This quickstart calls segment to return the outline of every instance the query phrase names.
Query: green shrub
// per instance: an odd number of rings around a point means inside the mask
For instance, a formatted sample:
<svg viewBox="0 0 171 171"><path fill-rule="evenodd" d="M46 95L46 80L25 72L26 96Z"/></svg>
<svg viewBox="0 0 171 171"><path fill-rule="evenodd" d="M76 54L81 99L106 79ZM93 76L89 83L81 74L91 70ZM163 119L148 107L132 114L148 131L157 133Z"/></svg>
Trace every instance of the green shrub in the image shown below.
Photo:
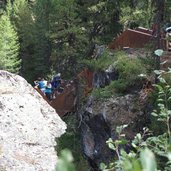
<svg viewBox="0 0 171 171"><path fill-rule="evenodd" d="M56 171L76 171L75 167L73 163L74 160L72 154L70 150L66 149L65 149L61 151L59 158L57 162L56 169Z"/></svg>
<svg viewBox="0 0 171 171"><path fill-rule="evenodd" d="M98 99L101 99L110 98L112 94L112 90L107 88L107 87L103 88L97 88L92 91L93 98L94 97Z"/></svg>
<svg viewBox="0 0 171 171"><path fill-rule="evenodd" d="M151 54L152 55L148 55L145 57L138 57L141 61L141 63L143 63L145 67L148 74L151 74L154 70L156 66L156 61L155 63L156 59L155 55Z"/></svg>
<svg viewBox="0 0 171 171"><path fill-rule="evenodd" d="M115 51L111 53L107 48L103 53L102 55L97 58L94 58L90 60L91 59L85 60L84 60L81 62L89 68L93 70L105 70L117 60L119 56L125 56L125 53L122 51Z"/></svg>
<svg viewBox="0 0 171 171"><path fill-rule="evenodd" d="M116 93L117 93L117 95L125 93L125 92L128 87L128 85L126 81L121 79L113 81L109 84L109 85L103 88L97 88L92 91L93 98L94 97L96 97L98 99L104 99L109 98Z"/></svg>
<svg viewBox="0 0 171 171"><path fill-rule="evenodd" d="M121 79L118 80L114 81L109 85L109 87L110 89L114 89L114 92L117 93L124 93L126 90L128 86L128 84L125 80Z"/></svg>
<svg viewBox="0 0 171 171"><path fill-rule="evenodd" d="M138 79L140 74L146 74L146 70L143 64L140 59L136 58L130 58L126 56L120 56L116 62L114 64L114 68L118 70L119 74L119 78L126 81L129 85L131 85Z"/></svg>

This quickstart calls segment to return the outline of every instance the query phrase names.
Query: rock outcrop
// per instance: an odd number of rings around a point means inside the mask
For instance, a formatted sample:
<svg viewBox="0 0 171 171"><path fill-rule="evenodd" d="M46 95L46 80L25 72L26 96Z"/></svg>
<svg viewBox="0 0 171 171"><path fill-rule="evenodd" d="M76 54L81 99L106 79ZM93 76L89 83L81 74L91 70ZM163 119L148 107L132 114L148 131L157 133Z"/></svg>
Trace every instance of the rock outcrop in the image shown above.
<svg viewBox="0 0 171 171"><path fill-rule="evenodd" d="M55 111L23 78L17 75L4 71L0 71L0 170L13 171L54 171L57 159L57 155L55 151L54 146L56 145L55 138L60 136L64 133L67 125L63 122Z"/></svg>
<svg viewBox="0 0 171 171"><path fill-rule="evenodd" d="M114 140L118 139L117 138L116 129L117 126L125 125L129 126L123 130L126 137L128 141L133 139L136 134L137 133L141 132L146 125L149 120L149 113L151 109L145 104L140 103L139 98L139 93L135 94L128 94L123 96L113 97L102 101L91 98L87 105L86 112L83 113L82 118L83 121L81 126L82 130L82 144L84 153L87 157L90 164L94 171L100 171L99 166L101 162L108 164L110 160L114 159L115 154L110 150L106 143L106 142L110 137ZM127 145L126 150L131 146Z"/></svg>
<svg viewBox="0 0 171 171"><path fill-rule="evenodd" d="M124 131L127 137L127 139L133 139L137 132L141 131L147 121L149 116L148 113L150 111L150 107L149 109L146 103L141 103L139 98L139 94L138 93L136 94L128 94L123 96L117 97L112 97L104 101L103 102L99 100L97 102L96 100L92 102L91 106L92 108L92 112L93 116L97 115L98 114L102 115L109 126L111 131L111 133L115 133L116 127L125 124L129 126L124 130Z"/></svg>
<svg viewBox="0 0 171 171"><path fill-rule="evenodd" d="M119 74L116 70L112 69L110 71L110 68L105 71L99 71L95 72L93 76L93 79L92 83L94 88L100 88L105 87L105 86L110 84L110 82L118 79L119 75Z"/></svg>

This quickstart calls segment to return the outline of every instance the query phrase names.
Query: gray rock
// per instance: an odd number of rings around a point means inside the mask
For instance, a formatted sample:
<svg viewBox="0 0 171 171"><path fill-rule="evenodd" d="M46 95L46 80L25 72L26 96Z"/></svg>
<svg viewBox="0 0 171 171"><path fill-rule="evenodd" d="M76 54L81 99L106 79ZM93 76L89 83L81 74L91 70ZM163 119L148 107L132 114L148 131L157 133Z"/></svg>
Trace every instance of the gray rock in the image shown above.
<svg viewBox="0 0 171 171"><path fill-rule="evenodd" d="M57 155L54 147L56 144L55 137L60 137L65 131L66 125L60 118L53 108L34 90L30 84L20 76L4 71L0 71L0 170L13 171L54 171L57 159Z"/></svg>
<svg viewBox="0 0 171 171"><path fill-rule="evenodd" d="M125 133L128 139L132 139L139 130L137 130L137 127L140 127L140 125L138 125L146 122L147 113L143 110L145 110L145 108L144 104L141 104L139 100L139 95L137 94L131 95L133 94L127 94L127 95L119 97L113 97L104 101L96 100L92 101L91 106L90 105L92 112L92 117L95 115L102 114L106 121L109 125L111 130L111 133L116 133L116 127L124 124L128 125L128 127L125 131Z"/></svg>

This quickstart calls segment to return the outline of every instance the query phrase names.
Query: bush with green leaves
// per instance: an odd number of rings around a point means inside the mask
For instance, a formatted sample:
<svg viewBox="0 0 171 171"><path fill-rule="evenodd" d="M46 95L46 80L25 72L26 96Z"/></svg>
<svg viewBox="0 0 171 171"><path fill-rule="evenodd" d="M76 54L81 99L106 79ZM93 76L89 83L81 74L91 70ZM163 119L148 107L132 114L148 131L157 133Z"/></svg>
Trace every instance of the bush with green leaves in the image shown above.
<svg viewBox="0 0 171 171"><path fill-rule="evenodd" d="M112 170L121 171L156 171L157 166L154 153L148 148L144 140L143 140L147 133L148 129L144 129L144 131L142 135L139 133L137 134L132 142L132 147L134 147L134 150L132 150L128 153L123 149L120 148L121 145L126 145L128 142L124 139L125 135L122 133L123 129L127 127L127 125L125 125L117 127L116 131L118 135L118 139L114 141L110 138L107 142L108 145L110 149L115 150L117 155L117 160L116 158L115 162L111 162L109 166L108 167L103 163L101 163L100 167L102 171L114 171Z"/></svg>
<svg viewBox="0 0 171 171"><path fill-rule="evenodd" d="M96 71L99 70L105 70L110 66L112 66L115 61L120 57L118 56L125 56L125 53L122 51L117 51L111 52L107 49L105 49L105 50L99 57L91 59L86 60L82 60L83 65L84 65L91 69Z"/></svg>
<svg viewBox="0 0 171 171"><path fill-rule="evenodd" d="M114 63L114 67L117 71L118 69L119 75L119 79L123 79L130 85L134 84L134 82L138 79L140 74L146 74L146 70L145 67L140 59L136 58L131 58L127 56L120 56L116 62Z"/></svg>
<svg viewBox="0 0 171 171"><path fill-rule="evenodd" d="M115 92L120 93L124 93L126 90L132 86L137 85L141 79L140 75L145 75L146 73L146 69L143 63L140 59L136 58L131 58L125 55L126 56L120 56L117 60L113 65L116 70L118 71L119 75L119 79L112 82L112 86L115 90Z"/></svg>
<svg viewBox="0 0 171 171"><path fill-rule="evenodd" d="M56 171L76 171L75 168L74 164L73 163L73 159L74 161L72 154L70 150L66 149L65 149L61 151L57 164L56 169Z"/></svg>
<svg viewBox="0 0 171 171"><path fill-rule="evenodd" d="M111 92L109 89L109 91L105 89L107 88L97 88L93 90L91 94L94 96L92 97L96 97L98 99L103 99L111 97Z"/></svg>
<svg viewBox="0 0 171 171"><path fill-rule="evenodd" d="M117 93L117 97L119 94L122 95L124 93L128 86L127 82L125 82L125 80L120 79L118 80L112 81L109 85L103 88L97 88L92 91L93 98L94 97L96 97L98 99L104 99L109 98L113 96Z"/></svg>

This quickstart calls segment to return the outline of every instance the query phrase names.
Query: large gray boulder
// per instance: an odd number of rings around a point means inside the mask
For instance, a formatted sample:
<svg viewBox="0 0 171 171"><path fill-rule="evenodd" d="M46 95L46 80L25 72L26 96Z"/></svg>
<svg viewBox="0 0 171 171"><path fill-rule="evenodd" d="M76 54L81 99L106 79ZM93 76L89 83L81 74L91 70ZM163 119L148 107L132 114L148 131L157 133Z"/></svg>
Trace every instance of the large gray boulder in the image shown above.
<svg viewBox="0 0 171 171"><path fill-rule="evenodd" d="M34 90L30 84L20 76L4 71L0 71L0 170L13 171L54 171L57 159L57 155L54 146L56 145L55 138L61 136L65 131L66 125L60 118L53 108Z"/></svg>

